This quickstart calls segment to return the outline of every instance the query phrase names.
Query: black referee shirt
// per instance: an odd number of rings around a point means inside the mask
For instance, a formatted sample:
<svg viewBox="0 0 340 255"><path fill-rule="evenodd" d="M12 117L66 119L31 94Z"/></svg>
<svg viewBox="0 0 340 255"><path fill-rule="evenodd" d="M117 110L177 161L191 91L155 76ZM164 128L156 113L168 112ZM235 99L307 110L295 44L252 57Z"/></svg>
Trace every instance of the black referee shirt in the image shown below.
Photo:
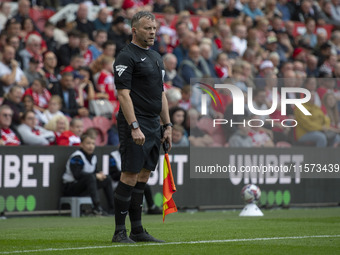
<svg viewBox="0 0 340 255"><path fill-rule="evenodd" d="M162 102L163 80L165 73L161 56L156 51L149 49L144 49L130 42L118 55L114 64L114 70L115 84L117 89L130 89L130 96L132 100L136 117L140 116L143 117L158 117L162 109Z"/></svg>

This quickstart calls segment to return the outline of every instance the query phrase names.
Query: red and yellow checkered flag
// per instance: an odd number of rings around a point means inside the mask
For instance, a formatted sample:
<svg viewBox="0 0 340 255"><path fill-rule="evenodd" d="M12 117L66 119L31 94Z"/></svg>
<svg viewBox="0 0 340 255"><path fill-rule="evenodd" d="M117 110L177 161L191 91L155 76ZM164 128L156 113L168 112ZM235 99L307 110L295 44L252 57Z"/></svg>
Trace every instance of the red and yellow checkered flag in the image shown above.
<svg viewBox="0 0 340 255"><path fill-rule="evenodd" d="M165 216L168 214L172 213L177 212L177 208L175 203L172 197L172 194L176 192L176 189L174 181L169 158L167 151L166 145L162 147L164 147L165 155L164 154L163 172L163 221L164 223Z"/></svg>

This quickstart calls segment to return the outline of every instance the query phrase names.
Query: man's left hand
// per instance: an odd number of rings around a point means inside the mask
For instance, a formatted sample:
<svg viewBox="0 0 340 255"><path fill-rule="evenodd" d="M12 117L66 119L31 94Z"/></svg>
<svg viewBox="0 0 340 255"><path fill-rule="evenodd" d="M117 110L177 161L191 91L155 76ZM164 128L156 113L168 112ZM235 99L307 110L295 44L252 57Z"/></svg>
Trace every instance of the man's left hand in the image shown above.
<svg viewBox="0 0 340 255"><path fill-rule="evenodd" d="M106 179L106 175L102 172L98 172L100 173L96 173L96 178L100 181L104 181L102 180Z"/></svg>

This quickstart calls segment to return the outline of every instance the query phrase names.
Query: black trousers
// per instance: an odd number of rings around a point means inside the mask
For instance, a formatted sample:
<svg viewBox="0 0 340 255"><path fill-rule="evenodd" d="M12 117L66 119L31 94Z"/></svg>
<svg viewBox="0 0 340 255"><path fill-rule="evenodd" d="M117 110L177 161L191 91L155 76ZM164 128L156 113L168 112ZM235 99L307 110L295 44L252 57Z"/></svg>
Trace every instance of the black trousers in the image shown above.
<svg viewBox="0 0 340 255"><path fill-rule="evenodd" d="M83 175L80 179L75 182L69 183L64 184L63 191L64 196L90 196L92 200L94 206L100 206L99 189L103 189L110 209L114 209L114 195L112 187L112 181L110 176L106 176L106 178L102 181L97 180L95 174L89 174Z"/></svg>

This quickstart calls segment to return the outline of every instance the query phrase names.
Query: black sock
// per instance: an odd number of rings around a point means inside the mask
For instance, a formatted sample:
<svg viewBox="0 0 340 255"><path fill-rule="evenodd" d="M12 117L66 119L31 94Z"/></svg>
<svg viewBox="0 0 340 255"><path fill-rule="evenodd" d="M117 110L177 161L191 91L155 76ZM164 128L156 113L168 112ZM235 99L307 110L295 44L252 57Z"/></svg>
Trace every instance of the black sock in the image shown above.
<svg viewBox="0 0 340 255"><path fill-rule="evenodd" d="M146 201L148 209L149 209L153 208L154 204L152 196L152 194L150 186L147 183L144 190L144 194Z"/></svg>
<svg viewBox="0 0 340 255"><path fill-rule="evenodd" d="M131 230L133 234L137 234L143 232L142 222L141 221L142 211L142 207L144 190L146 183L141 182L137 182L134 188L132 193L130 206L129 209L129 215L131 223Z"/></svg>
<svg viewBox="0 0 340 255"><path fill-rule="evenodd" d="M126 229L125 225L125 221L129 208L131 199L131 195L134 187L126 184L120 181L117 187L114 195L115 211L115 222L116 226L115 233L119 232L118 231Z"/></svg>

